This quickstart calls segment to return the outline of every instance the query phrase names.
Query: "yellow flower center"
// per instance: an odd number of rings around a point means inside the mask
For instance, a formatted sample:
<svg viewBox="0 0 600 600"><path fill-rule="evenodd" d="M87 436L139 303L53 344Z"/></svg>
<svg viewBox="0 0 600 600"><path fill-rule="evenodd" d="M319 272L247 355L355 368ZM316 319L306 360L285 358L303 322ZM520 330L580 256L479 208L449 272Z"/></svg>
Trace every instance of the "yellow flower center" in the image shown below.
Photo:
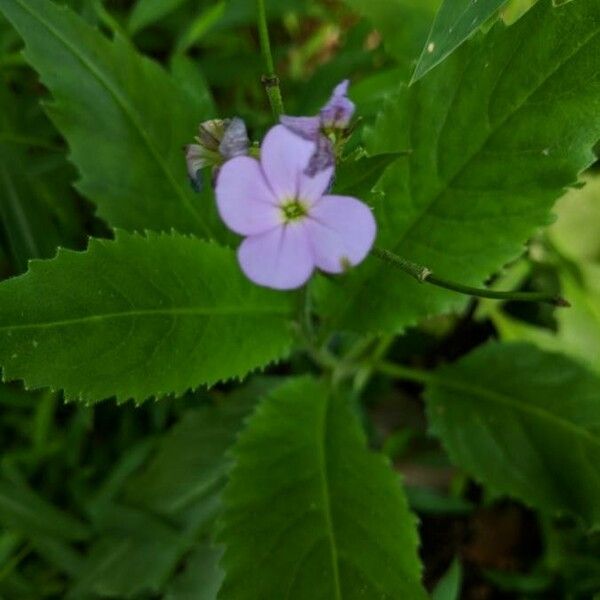
<svg viewBox="0 0 600 600"><path fill-rule="evenodd" d="M280 206L284 222L288 223L291 222L296 221L304 217L308 214L308 209L305 204L298 200L294 199L283 203Z"/></svg>

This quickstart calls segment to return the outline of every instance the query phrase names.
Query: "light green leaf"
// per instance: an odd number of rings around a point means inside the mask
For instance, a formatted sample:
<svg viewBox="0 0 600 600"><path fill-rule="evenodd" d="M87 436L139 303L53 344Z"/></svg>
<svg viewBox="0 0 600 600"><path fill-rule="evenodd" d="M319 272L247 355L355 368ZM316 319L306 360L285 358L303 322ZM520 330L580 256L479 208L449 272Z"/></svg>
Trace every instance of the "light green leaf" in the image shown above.
<svg viewBox="0 0 600 600"><path fill-rule="evenodd" d="M424 48L412 78L412 83L419 79L441 62L474 33L488 19L505 4L507 0L445 0L438 12Z"/></svg>
<svg viewBox="0 0 600 600"><path fill-rule="evenodd" d="M280 387L262 403L234 448L235 463L224 497L224 511L219 539L227 548L222 562L226 575L219 597L223 600L278 598L317 600L372 598L388 599L407 598L417 600L426 597L419 583L420 571L415 524L397 477L381 456L375 456L367 450L364 437L348 405L348 399L332 393L325 383L302 377Z"/></svg>
<svg viewBox="0 0 600 600"><path fill-rule="evenodd" d="M548 236L553 245L566 257L579 263L583 262L600 264L600 239L597 232L600 227L600 176L586 176L582 181L586 184L580 189L570 190L556 205L557 220L548 230Z"/></svg>
<svg viewBox="0 0 600 600"><path fill-rule="evenodd" d="M0 286L0 359L6 379L24 379L29 388L47 386L64 389L68 398L90 402L113 396L122 401L132 398L138 401L171 393L180 394L190 388L245 374L285 355L291 343L292 332L287 321L296 296L264 289L252 284L242 275L233 252L213 244L177 234L150 234L146 237L119 232L116 241L91 240L87 253L61 251L52 261L34 261L26 275L3 282Z"/></svg>
<svg viewBox="0 0 600 600"><path fill-rule="evenodd" d="M596 58L600 52L600 4L595 0L579 0L555 9L549 0L542 0L511 28L498 24L485 39L466 44L427 76L389 101L372 134L372 154L413 149L410 155L387 170L379 186L384 193L374 208L379 227L378 244L416 263L427 265L444 278L478 286L492 273L522 252L524 243L536 228L549 223L552 203L594 159L592 148L600 137L600 80L597 76ZM461 309L466 302L463 296L421 285L375 258L371 258L343 279L320 280L320 309L329 330L344 329L378 332L398 331L426 316Z"/></svg>
<svg viewBox="0 0 600 600"><path fill-rule="evenodd" d="M209 236L218 230L211 203L194 193L188 183L182 146L194 137L198 122L209 116L191 102L190 96L177 86L165 71L152 61L138 54L129 43L120 38L110 41L72 12L45 0L0 0L0 9L24 38L26 44L25 57L38 72L55 99L46 110L70 145L71 158L82 174L77 188L98 207L98 214L112 226L132 230L176 230Z"/></svg>
<svg viewBox="0 0 600 600"><path fill-rule="evenodd" d="M542 352L532 345L492 343L479 349L454 364L437 370L426 392L427 410L433 433L442 440L452 462L483 483L493 492L511 495L541 510L575 514L591 525L600 523L600 378L563 355Z"/></svg>

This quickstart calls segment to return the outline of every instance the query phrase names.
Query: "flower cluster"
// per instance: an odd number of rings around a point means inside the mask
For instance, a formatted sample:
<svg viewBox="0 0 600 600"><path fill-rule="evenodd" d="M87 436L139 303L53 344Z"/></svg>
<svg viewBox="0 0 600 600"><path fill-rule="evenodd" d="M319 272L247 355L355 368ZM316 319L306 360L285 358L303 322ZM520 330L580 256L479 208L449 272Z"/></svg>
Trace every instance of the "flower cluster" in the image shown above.
<svg viewBox="0 0 600 600"><path fill-rule="evenodd" d="M258 160L242 153L225 161L218 173L215 190L218 209L222 219L231 230L245 237L238 250L240 267L249 279L262 286L283 290L298 288L306 283L316 269L332 274L341 273L361 262L369 252L376 237L376 224L371 211L364 203L352 197L328 194L334 176L336 135L347 129L355 107L347 97L348 82L343 82L334 91L332 98L316 117L281 117L282 124L274 126L263 139Z"/></svg>

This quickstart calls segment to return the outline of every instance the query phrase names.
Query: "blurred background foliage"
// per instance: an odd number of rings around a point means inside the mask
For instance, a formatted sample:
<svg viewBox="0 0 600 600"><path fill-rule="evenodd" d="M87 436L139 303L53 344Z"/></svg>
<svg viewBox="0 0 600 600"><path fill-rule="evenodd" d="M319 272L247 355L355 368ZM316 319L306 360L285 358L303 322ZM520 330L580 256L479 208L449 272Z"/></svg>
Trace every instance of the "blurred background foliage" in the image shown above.
<svg viewBox="0 0 600 600"><path fill-rule="evenodd" d="M108 401L93 407L66 404L55 391L26 392L17 384L0 386L0 598L4 600L55 598L214 599L221 581L220 550L211 544L211 531L228 465L226 451L259 394L277 385L276 374L287 373L285 364L231 392L228 385L138 407ZM419 386L372 377L359 409L373 446L385 451L405 480L413 509L419 514L426 585L436 600L506 598L591 598L600 591L600 533L585 533L574 520L551 520L514 501L495 497L450 465L440 446L427 435ZM490 337L529 341L546 349L558 349L600 373L600 174L590 171L584 188L571 190L556 206L557 223L530 242L527 253L492 282L501 289L561 290L574 306L556 313L541 305L473 303L465 314L432 318L394 341L391 354L407 363L427 367L453 360ZM385 97L410 77L439 2L433 0L274 0L268 3L275 54L288 114L315 113L336 83L349 76L362 124L369 125ZM112 235L73 186L78 174L68 160L69 150L42 110L48 95L21 56L22 41L0 17L0 277L15 276L27 269L28 259L54 256L57 247L84 248L87 237ZM247 0L67 0L69 6L108 35L119 35L170 70L199 105L211 107L215 116L243 116L256 140L269 125L271 116L260 81L262 66L254 24L254 3ZM502 10L509 23L533 2L514 0ZM302 357L293 358L300 370L307 368Z"/></svg>

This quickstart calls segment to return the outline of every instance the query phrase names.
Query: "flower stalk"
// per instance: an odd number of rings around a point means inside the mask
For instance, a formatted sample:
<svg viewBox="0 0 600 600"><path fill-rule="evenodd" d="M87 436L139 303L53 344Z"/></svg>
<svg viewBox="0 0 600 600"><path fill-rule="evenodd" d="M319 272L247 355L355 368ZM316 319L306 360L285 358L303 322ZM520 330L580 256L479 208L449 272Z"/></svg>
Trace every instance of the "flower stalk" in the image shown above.
<svg viewBox="0 0 600 600"><path fill-rule="evenodd" d="M265 63L266 73L262 78L262 82L265 88L275 120L278 121L284 110L282 96L279 83L279 79L276 73L271 48L268 27L265 0L257 0L257 23L261 49Z"/></svg>
<svg viewBox="0 0 600 600"><path fill-rule="evenodd" d="M371 253L378 258L403 271L421 283L429 283L436 286L470 296L475 297L509 301L534 302L546 303L558 307L570 307L570 302L559 296L541 292L501 291L471 287L435 276L432 270L427 267L413 263L386 249L375 247Z"/></svg>

